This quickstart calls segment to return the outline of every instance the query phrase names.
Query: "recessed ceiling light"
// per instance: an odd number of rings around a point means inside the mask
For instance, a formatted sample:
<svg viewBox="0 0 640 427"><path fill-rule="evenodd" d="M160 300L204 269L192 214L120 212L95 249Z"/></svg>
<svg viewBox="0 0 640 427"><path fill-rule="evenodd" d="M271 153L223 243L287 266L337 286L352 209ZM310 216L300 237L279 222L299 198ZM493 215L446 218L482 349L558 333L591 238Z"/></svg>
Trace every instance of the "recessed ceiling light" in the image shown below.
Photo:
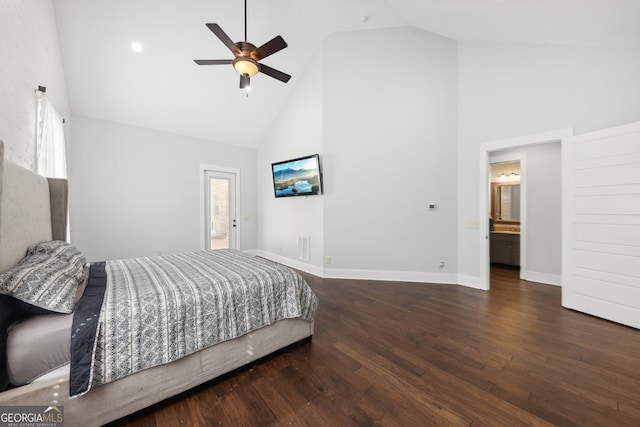
<svg viewBox="0 0 640 427"><path fill-rule="evenodd" d="M132 42L131 44L131 48L134 52L139 53L141 53L143 49L142 45L138 42Z"/></svg>

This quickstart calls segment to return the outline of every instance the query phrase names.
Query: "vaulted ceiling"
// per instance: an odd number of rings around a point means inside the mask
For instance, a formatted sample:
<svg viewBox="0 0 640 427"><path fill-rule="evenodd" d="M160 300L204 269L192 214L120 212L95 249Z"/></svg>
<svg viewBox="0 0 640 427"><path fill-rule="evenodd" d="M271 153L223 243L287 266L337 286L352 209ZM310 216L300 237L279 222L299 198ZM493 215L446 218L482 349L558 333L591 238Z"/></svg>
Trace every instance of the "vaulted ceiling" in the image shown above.
<svg viewBox="0 0 640 427"><path fill-rule="evenodd" d="M301 78L305 68L325 37L335 32L403 26L412 26L463 42L529 43L640 48L640 0L248 0L248 41L258 46L280 34L290 46L261 62L294 76L287 85L260 73L252 79L252 91L249 96L238 88L239 78L231 66L196 66L193 59L232 59L232 54L204 25L211 22L219 24L233 41L241 41L244 31L244 3L240 0L54 0L71 110L76 114L241 146L257 147L292 90L305 82ZM143 50L137 54L130 48L133 42L139 42ZM382 62L400 58L380 58Z"/></svg>

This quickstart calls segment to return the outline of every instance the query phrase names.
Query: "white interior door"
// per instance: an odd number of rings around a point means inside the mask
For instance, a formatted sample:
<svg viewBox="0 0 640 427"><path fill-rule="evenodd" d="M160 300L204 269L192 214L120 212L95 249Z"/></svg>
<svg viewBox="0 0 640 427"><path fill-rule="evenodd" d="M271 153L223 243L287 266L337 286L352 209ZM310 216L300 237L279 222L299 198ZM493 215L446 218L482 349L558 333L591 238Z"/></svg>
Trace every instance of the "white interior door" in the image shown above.
<svg viewBox="0 0 640 427"><path fill-rule="evenodd" d="M204 201L203 205L204 211L204 248L208 250L213 249L238 248L237 239L238 234L237 213L237 198L236 189L237 174L233 172L213 170L204 170Z"/></svg>
<svg viewBox="0 0 640 427"><path fill-rule="evenodd" d="M640 122L632 124L574 137L562 141L563 192L563 275L562 302L563 306L640 329Z"/></svg>

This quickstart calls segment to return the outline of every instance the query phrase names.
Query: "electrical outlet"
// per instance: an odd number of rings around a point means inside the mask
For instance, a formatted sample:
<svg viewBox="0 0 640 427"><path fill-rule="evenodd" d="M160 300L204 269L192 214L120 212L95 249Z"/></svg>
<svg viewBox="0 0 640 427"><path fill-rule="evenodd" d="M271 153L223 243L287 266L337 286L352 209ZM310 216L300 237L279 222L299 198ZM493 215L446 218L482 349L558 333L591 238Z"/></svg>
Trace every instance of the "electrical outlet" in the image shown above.
<svg viewBox="0 0 640 427"><path fill-rule="evenodd" d="M479 222L477 221L469 221L468 224L467 228L472 229L479 229Z"/></svg>
<svg viewBox="0 0 640 427"><path fill-rule="evenodd" d="M329 256L328 255L325 259L325 263L326 265L330 265L331 263L331 257Z"/></svg>

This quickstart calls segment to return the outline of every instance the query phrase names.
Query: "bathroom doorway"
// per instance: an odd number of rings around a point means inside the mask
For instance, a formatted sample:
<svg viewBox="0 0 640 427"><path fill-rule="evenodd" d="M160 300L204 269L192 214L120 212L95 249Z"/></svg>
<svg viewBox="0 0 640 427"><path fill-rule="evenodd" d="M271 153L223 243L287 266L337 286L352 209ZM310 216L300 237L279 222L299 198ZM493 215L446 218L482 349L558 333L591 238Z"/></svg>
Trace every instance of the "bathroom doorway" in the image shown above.
<svg viewBox="0 0 640 427"><path fill-rule="evenodd" d="M481 217L488 218L490 212L490 164L495 163L520 160L520 279L555 285L561 284L561 188L561 178L560 149L562 139L573 135L572 128L553 131L486 143L481 145L480 165L480 190L479 210ZM480 280L478 288L490 290L490 220L480 222L480 232L478 236L480 245ZM530 183L536 183L531 188Z"/></svg>

